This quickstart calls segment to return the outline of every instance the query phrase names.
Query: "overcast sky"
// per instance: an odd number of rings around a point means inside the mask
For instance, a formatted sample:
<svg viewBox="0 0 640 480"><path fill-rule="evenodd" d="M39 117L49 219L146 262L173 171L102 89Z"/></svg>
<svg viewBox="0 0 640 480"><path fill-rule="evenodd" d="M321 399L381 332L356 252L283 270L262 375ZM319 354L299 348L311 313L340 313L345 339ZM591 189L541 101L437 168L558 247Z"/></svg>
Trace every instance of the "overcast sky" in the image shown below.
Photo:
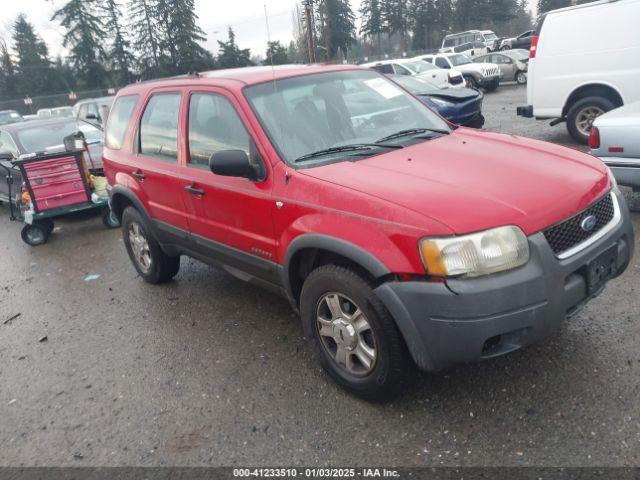
<svg viewBox="0 0 640 480"><path fill-rule="evenodd" d="M237 41L242 48L250 48L252 53L264 56L267 40L267 31L264 12L266 3L272 40L279 40L286 44L292 39L292 13L296 0L196 0L196 8L200 26L206 32L207 40L206 47L213 52L217 51L217 40L225 40L227 36L227 27L232 26L237 36ZM11 24L19 12L23 12L49 46L51 56L55 56L59 53L65 54L62 44L64 29L56 22L50 21L52 14L65 0L22 0L18 1L2 0L0 11L0 37L9 40ZM357 11L361 0L351 0L352 7Z"/></svg>

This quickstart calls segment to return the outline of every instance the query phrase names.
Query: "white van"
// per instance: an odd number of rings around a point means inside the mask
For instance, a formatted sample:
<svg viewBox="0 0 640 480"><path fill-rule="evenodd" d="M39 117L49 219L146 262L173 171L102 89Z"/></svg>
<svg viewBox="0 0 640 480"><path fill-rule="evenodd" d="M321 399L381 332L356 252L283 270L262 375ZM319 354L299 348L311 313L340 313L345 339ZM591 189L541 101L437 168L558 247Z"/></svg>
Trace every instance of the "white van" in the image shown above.
<svg viewBox="0 0 640 480"><path fill-rule="evenodd" d="M593 120L598 116L621 105L640 100L640 0L602 0L548 12L541 18L531 45L528 69L527 106L517 108L518 115L540 119L553 119L552 126L566 120L568 130L572 137L586 145Z"/></svg>
<svg viewBox="0 0 640 480"><path fill-rule="evenodd" d="M443 40L439 53L464 53L468 55L483 55L498 48L498 37L492 30L470 30L468 31L446 35Z"/></svg>

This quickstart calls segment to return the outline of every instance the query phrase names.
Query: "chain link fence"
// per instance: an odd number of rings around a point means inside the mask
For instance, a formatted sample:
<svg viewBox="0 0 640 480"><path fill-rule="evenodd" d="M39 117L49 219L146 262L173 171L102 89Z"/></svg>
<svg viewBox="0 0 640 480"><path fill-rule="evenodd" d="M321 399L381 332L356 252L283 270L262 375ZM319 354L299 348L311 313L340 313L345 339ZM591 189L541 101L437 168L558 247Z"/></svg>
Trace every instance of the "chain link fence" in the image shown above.
<svg viewBox="0 0 640 480"><path fill-rule="evenodd" d="M80 100L84 99L101 97L113 95L116 90L108 89L96 89L94 90L89 90L74 92L75 98L70 98L70 93L66 93L51 95L28 97L31 101L31 104L25 103L25 98L0 101L0 110L14 110L23 115L34 114L40 109L45 108L52 108L66 106L72 106Z"/></svg>

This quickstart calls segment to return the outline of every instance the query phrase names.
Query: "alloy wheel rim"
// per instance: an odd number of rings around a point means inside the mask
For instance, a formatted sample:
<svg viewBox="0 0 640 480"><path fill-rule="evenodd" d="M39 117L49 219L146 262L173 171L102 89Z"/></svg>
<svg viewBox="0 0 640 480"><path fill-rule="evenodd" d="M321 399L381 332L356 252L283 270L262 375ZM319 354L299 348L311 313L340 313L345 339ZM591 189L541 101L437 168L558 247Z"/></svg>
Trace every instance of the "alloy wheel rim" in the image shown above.
<svg viewBox="0 0 640 480"><path fill-rule="evenodd" d="M358 376L365 376L372 372L375 367L377 356L377 343L371 325L362 311L353 300L343 294L335 292L331 292L321 296L316 309L316 325L320 340L325 351L339 367L348 373Z"/></svg>
<svg viewBox="0 0 640 480"><path fill-rule="evenodd" d="M584 136L588 136L591 130L593 123L596 118L605 112L599 107L593 106L589 106L584 108L577 114L576 119L576 126L579 132Z"/></svg>
<svg viewBox="0 0 640 480"><path fill-rule="evenodd" d="M152 260L148 241L141 227L137 222L132 222L128 228L128 237L130 246L135 260L139 267L146 273L151 269L152 264Z"/></svg>

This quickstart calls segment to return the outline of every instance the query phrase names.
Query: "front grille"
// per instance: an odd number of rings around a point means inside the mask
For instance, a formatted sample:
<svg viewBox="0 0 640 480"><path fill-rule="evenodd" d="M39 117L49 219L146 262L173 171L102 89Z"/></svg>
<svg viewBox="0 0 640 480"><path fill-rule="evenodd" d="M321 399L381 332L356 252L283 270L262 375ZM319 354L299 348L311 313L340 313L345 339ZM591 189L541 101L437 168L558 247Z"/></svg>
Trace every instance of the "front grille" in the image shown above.
<svg viewBox="0 0 640 480"><path fill-rule="evenodd" d="M600 230L612 220L614 216L614 207L611 194L608 194L599 200L579 213L543 231L545 237L555 254L558 255L564 252L586 240ZM584 230L581 225L584 219L592 215L596 218L595 227L588 231Z"/></svg>

